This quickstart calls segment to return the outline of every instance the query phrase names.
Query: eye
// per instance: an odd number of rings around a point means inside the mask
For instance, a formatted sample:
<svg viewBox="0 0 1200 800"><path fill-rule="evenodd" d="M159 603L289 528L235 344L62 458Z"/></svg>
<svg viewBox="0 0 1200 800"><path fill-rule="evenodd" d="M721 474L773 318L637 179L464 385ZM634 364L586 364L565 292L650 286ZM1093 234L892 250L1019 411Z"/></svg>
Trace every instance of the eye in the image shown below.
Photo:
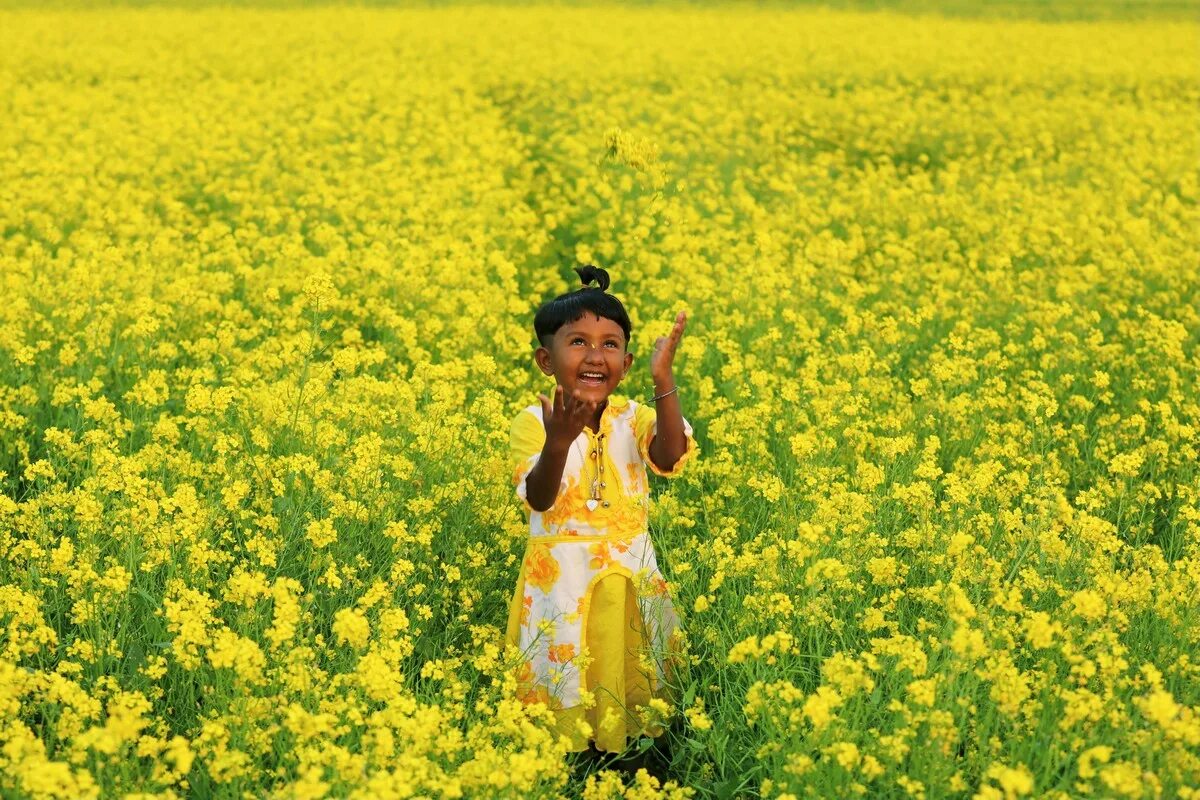
<svg viewBox="0 0 1200 800"><path fill-rule="evenodd" d="M614 348L618 347L617 343L612 341L607 341L606 344L611 346Z"/></svg>
<svg viewBox="0 0 1200 800"><path fill-rule="evenodd" d="M581 337L576 337L571 341L571 345L577 342L581 342L583 341Z"/></svg>

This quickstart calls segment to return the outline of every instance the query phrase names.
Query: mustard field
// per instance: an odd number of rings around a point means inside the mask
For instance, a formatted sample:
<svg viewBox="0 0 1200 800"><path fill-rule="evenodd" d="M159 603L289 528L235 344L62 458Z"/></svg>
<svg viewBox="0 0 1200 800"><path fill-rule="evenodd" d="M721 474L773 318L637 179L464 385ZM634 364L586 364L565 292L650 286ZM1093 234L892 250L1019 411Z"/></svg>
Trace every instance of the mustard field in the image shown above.
<svg viewBox="0 0 1200 800"><path fill-rule="evenodd" d="M974 798L1199 798L1200 766L1200 18L1141 16L1069 20L785 6L308 8L98 6L50 9L5 5L0 24L0 796L18 798ZM533 363L533 314L541 301L579 285L574 265L606 268L634 323L626 396L650 398L649 346L687 311L674 373L701 452L679 479L652 478L651 534L683 627L686 660L675 706L644 710L669 722L665 774L600 771L577 779L563 740L547 731L545 705L519 701L503 627L530 529L509 468L509 420L553 387Z"/></svg>

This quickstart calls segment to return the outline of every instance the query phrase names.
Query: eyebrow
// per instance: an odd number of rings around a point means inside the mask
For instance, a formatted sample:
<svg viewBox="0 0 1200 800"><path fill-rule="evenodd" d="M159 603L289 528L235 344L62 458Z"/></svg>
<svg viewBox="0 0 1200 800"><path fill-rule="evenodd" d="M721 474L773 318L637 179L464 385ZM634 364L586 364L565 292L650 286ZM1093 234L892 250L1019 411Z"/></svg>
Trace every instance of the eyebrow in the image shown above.
<svg viewBox="0 0 1200 800"><path fill-rule="evenodd" d="M565 335L570 336L585 336L584 332L577 329L568 329ZM622 337L617 334L611 333L604 335L604 338L612 339L617 341L621 341Z"/></svg>

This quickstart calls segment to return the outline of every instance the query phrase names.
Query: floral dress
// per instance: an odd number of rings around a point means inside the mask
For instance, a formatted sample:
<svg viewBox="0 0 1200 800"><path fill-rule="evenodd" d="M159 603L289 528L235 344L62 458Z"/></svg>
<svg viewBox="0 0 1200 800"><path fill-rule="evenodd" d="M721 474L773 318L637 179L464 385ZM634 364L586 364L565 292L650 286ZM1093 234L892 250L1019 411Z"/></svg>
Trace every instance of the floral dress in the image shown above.
<svg viewBox="0 0 1200 800"><path fill-rule="evenodd" d="M558 731L570 739L572 751L587 749L588 739L576 723L587 721L598 750L624 750L627 738L643 732L656 737L663 729L654 720L644 727L637 709L654 698L673 699L664 683L679 651L679 623L648 532L649 486L646 468L664 477L675 477L698 450L691 425L684 419L687 449L669 472L661 469L650 460L649 445L657 430L656 409L615 394L609 396L597 432L586 426L569 451L555 504L540 513L527 503L525 480L540 458L546 436L540 403L525 408L514 418L510 434L515 489L530 517L530 535L510 607L506 640L523 653L517 676L519 696L525 703L543 702L554 712ZM599 505L589 501L601 454L604 466Z"/></svg>

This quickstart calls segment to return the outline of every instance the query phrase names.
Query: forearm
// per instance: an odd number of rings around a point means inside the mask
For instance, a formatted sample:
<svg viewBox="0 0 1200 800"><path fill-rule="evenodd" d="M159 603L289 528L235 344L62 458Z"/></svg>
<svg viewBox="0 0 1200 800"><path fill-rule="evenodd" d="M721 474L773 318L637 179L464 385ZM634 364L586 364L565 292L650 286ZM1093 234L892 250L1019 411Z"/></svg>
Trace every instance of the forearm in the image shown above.
<svg viewBox="0 0 1200 800"><path fill-rule="evenodd" d="M547 439L538 462L526 478L526 498L532 508L540 512L549 509L554 503L557 497L569 449L569 444L563 445Z"/></svg>
<svg viewBox="0 0 1200 800"><path fill-rule="evenodd" d="M686 451L687 444L678 390L661 398L655 403L657 415L657 430L649 448L651 458L655 465L664 471L670 471ZM655 396L661 395L676 386L673 376L667 375L655 380Z"/></svg>

